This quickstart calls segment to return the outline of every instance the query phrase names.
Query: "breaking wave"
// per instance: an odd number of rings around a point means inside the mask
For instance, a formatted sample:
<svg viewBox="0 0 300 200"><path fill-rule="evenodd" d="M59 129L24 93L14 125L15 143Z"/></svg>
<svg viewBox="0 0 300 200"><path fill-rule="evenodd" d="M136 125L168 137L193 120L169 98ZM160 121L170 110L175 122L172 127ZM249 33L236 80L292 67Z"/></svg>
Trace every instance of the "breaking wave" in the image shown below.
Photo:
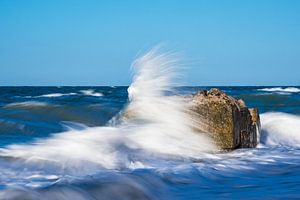
<svg viewBox="0 0 300 200"><path fill-rule="evenodd" d="M69 93L53 93L47 94L36 96L26 96L26 98L55 98L59 97L68 96L81 95L90 96L99 97L104 96L103 94L99 92L95 92L94 90L90 89L86 90L80 90L80 93L73 93L75 92Z"/></svg>
<svg viewBox="0 0 300 200"><path fill-rule="evenodd" d="M90 128L85 120L87 116L80 113L89 113L82 104L75 113L69 104L50 103L57 99L47 99L49 104L41 102L31 101L8 104L4 106L14 113L19 113L18 109L23 110L32 110L39 115L33 115L38 122L48 119L41 114L47 113L46 117L56 119L66 131L58 134L54 133L46 139L38 139L31 143L10 145L0 148L0 199L177 199L200 199L231 198L230 194L238 194L250 198L261 197L268 187L270 192L279 190L290 194L293 186L293 193L298 195L299 165L299 151L300 141L299 132L300 116L283 113L265 113L261 115L262 129L261 140L262 144L252 149L239 149L229 152L219 152L214 144L206 134L196 133L194 128L199 124L191 116L189 105L184 97L175 95L174 86L177 86L178 75L176 58L169 54L158 54L155 50L148 53L135 61L132 67L135 72L132 83L128 89L128 105L105 126ZM45 97L58 97L72 91L77 95L98 96L103 95L93 90L82 90L75 88L71 90L60 90L56 93L41 95ZM1 129L25 129L17 122L10 118L0 120ZM96 106L92 104L87 107L95 111ZM31 112L24 112L19 115L26 116ZM122 96L122 105L127 99ZM49 92L49 90L43 90L41 94ZM106 123L113 113L102 123ZM32 134L24 130L22 134ZM177 196L164 196L164 193ZM100 121L93 116L94 121ZM81 103L76 99L75 104ZM270 197L270 193L265 195Z"/></svg>
<svg viewBox="0 0 300 200"><path fill-rule="evenodd" d="M277 112L268 112L270 113L265 113L261 115L262 129L262 139L264 144L274 146L274 145L278 145L294 147L300 147L300 116L285 113Z"/></svg>
<svg viewBox="0 0 300 200"><path fill-rule="evenodd" d="M21 102L11 103L4 106L6 108L22 107L42 107L50 105L44 102L30 101L26 101L28 102Z"/></svg>
<svg viewBox="0 0 300 200"><path fill-rule="evenodd" d="M69 93L65 94L59 93L50 93L52 94L47 94L38 96L35 98L43 97L47 97L51 98L55 97L59 97L72 95L76 95L76 93Z"/></svg>
<svg viewBox="0 0 300 200"><path fill-rule="evenodd" d="M0 156L5 157L15 158L29 169L31 168L42 170L53 168L59 173L82 174L88 174L99 170L99 168L106 169L129 169L150 167L154 167L157 163L171 160L192 159L201 158L205 152L210 152L218 150L211 139L204 134L195 132L193 121L187 112L188 108L184 98L179 96L169 95L173 91L173 87L176 83L177 76L176 69L176 59L167 54L158 54L153 50L135 61L133 67L135 74L133 78L133 82L128 89L129 99L129 103L122 113L118 123L114 126L108 126L92 128L87 128L83 130L73 130L55 135L47 139L41 139L31 144L21 145L11 145L0 150ZM92 90L83 90L81 92L87 95L100 96L100 93L96 93Z"/></svg>
<svg viewBox="0 0 300 200"><path fill-rule="evenodd" d="M296 93L300 92L300 89L295 87L289 87L285 88L281 87L275 87L271 88L266 88L258 89L259 91L272 92L285 92L292 93Z"/></svg>
<svg viewBox="0 0 300 200"><path fill-rule="evenodd" d="M94 90L90 89L86 90L80 90L81 93L87 96L92 96L99 97L103 96L103 94L99 92L95 92Z"/></svg>

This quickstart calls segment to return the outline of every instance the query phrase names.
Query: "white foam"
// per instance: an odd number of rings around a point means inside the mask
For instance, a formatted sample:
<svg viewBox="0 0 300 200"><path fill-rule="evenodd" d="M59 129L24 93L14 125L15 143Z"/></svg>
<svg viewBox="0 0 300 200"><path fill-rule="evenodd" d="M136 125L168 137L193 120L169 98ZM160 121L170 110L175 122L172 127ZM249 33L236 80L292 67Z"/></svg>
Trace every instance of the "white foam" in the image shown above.
<svg viewBox="0 0 300 200"><path fill-rule="evenodd" d="M125 111L138 120L149 122L149 125L143 127L142 134L136 134L135 139L138 142L145 148L151 149L151 151L156 151L190 157L188 156L195 157L198 152L209 151L216 148L209 139L204 135L195 133L192 127L194 126L193 121L187 112L189 110L188 105L183 97L175 96L166 96L166 93L171 92L173 87L177 85L176 79L178 79L176 69L177 59L167 54L156 55L155 51L151 51L135 61L132 66L136 73L134 77L133 82L128 89L129 98L131 102Z"/></svg>
<svg viewBox="0 0 300 200"><path fill-rule="evenodd" d="M89 127L84 124L76 122L68 121L62 121L61 124L67 131L78 130L82 130L87 128Z"/></svg>
<svg viewBox="0 0 300 200"><path fill-rule="evenodd" d="M50 93L52 94L48 94L37 96L38 97L47 97L51 98L56 97L67 96L72 95L76 95L76 93L69 93L65 94L59 93Z"/></svg>
<svg viewBox="0 0 300 200"><path fill-rule="evenodd" d="M166 93L171 92L176 78L175 68L176 66L176 59L166 54L161 54L157 55L155 51L151 51L134 62L133 67L135 74L132 85L128 88L130 102L125 111L134 116L115 127L108 127L88 128L82 131L74 130L55 135L50 138L39 140L32 144L20 145L12 145L0 151L0 155L5 156L14 157L25 161L28 168L32 167L44 170L51 166L56 166L58 171L70 171L76 174L89 173L100 168L111 169L147 167L154 166L158 160L166 158L173 159L201 158L203 152L208 152L215 151L216 147L211 140L205 134L195 133L193 121L187 113L188 106L183 97L173 96L167 96ZM90 89L86 94L95 94Z"/></svg>
<svg viewBox="0 0 300 200"><path fill-rule="evenodd" d="M300 92L300 89L295 87L289 87L285 88L279 87L275 87L271 88L266 88L258 89L259 91L274 92L285 92L292 93L296 93Z"/></svg>
<svg viewBox="0 0 300 200"><path fill-rule="evenodd" d="M47 94L36 96L25 96L25 98L39 98L43 97L52 98L66 96L77 95L77 93L65 93L67 94L61 93L49 93L51 94Z"/></svg>
<svg viewBox="0 0 300 200"><path fill-rule="evenodd" d="M264 139L263 143L267 145L279 145L295 147L300 147L300 116L285 113L277 112L269 112L271 113L267 113L261 114L262 132L262 138Z"/></svg>
<svg viewBox="0 0 300 200"><path fill-rule="evenodd" d="M18 107L41 107L50 105L44 102L30 101L26 101L28 102L21 102L11 103L4 106L5 108Z"/></svg>
<svg viewBox="0 0 300 200"><path fill-rule="evenodd" d="M94 90L90 89L86 90L80 90L80 92L87 96L92 96L99 97L103 96L103 94L99 92L95 92Z"/></svg>

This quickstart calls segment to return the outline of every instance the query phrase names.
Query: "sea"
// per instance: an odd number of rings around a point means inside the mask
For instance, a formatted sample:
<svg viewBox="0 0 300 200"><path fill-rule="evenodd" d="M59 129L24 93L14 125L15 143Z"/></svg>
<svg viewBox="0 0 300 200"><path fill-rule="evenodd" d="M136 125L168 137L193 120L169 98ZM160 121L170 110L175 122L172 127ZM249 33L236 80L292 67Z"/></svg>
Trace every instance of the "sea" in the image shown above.
<svg viewBox="0 0 300 200"><path fill-rule="evenodd" d="M169 145L164 143L164 135L158 135L163 142L155 148L155 139L137 135L139 131L126 138L131 125L119 133L114 132L123 125L117 125L111 122L130 102L128 98L128 87L0 87L0 199L300 199L300 87L218 87L228 94L238 99L243 99L249 107L257 107L261 114L262 131L260 144L254 149L239 149L229 152L223 152L201 153L200 149L198 156L184 149L184 144L178 149L168 151L160 150ZM189 95L210 87L177 87L176 92L180 95ZM145 128L145 132L152 135L151 130ZM144 142L154 146L153 148L143 144ZM151 112L150 106L146 112ZM171 140L166 138L167 143ZM166 133L166 137L171 136Z"/></svg>
<svg viewBox="0 0 300 200"><path fill-rule="evenodd" d="M249 107L259 108L261 128L257 147L224 151L219 149L207 134L195 132L194 126L200 123L188 113L189 105L186 97L201 90L213 88L205 86L179 86L171 62L162 56L147 55L134 63L134 73L132 83L128 86L82 87L0 87L0 200L129 200L134 199L151 200L248 199L300 199L300 86L216 87L237 99L243 99Z"/></svg>

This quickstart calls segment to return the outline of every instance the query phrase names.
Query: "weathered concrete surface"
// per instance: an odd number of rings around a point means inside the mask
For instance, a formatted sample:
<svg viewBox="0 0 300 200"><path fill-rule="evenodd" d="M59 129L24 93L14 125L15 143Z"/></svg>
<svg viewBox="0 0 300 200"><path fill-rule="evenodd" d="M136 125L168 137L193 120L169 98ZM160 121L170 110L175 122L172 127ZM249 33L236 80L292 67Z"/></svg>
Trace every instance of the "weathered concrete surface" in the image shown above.
<svg viewBox="0 0 300 200"><path fill-rule="evenodd" d="M197 127L198 131L205 132L211 136L219 147L223 149L248 148L255 147L258 142L260 127L259 113L257 109L248 109L244 101L242 100L237 100L218 89L214 88L209 91L205 90L192 95L192 108L193 118L199 121L200 125Z"/></svg>

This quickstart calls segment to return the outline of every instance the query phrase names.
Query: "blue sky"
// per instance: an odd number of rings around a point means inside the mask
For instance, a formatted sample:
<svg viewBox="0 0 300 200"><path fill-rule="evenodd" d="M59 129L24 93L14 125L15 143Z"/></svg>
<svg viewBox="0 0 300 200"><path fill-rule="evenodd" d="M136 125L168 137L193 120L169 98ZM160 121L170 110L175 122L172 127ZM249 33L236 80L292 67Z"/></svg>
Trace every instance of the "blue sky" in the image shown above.
<svg viewBox="0 0 300 200"><path fill-rule="evenodd" d="M129 85L131 79L130 64L138 54L160 43L164 43L168 50L177 51L182 54L183 60L187 64L185 85L300 85L300 1L284 0L193 0L115 0L99 1L84 0L80 1L72 0L0 0L0 85Z"/></svg>

